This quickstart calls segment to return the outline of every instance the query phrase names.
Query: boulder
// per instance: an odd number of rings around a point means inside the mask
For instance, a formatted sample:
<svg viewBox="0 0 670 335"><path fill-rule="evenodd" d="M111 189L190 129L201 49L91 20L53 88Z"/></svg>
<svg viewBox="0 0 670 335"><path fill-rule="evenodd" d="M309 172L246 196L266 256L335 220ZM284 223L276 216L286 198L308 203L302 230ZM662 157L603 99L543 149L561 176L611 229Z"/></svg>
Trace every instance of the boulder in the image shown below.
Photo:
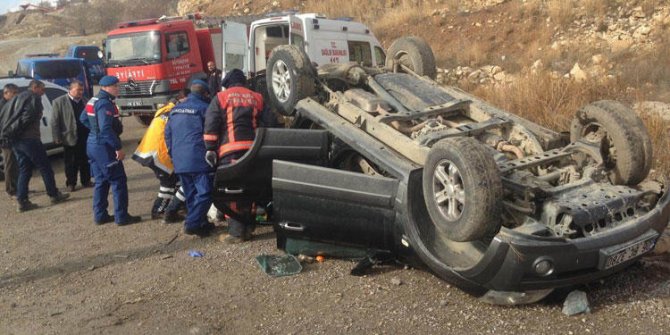
<svg viewBox="0 0 670 335"><path fill-rule="evenodd" d="M578 63L575 63L575 64L569 73L571 78L577 82L581 82L587 79L587 73L583 70L581 68Z"/></svg>

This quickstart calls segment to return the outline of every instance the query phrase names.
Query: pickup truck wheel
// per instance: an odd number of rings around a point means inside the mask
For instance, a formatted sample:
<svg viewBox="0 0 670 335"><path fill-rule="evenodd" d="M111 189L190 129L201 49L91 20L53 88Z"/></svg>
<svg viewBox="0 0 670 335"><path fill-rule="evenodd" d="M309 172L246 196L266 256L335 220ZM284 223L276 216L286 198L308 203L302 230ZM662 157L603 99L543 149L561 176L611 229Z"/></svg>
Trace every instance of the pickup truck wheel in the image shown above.
<svg viewBox="0 0 670 335"><path fill-rule="evenodd" d="M501 180L497 166L491 155L483 145L473 138L465 137L444 139L435 144L429 152L423 172L423 190L428 212L438 231L445 234L448 239L459 242L479 240L497 233L500 227L501 206L503 193Z"/></svg>
<svg viewBox="0 0 670 335"><path fill-rule="evenodd" d="M276 107L279 112L287 117L293 114L298 101L315 94L314 72L310 62L306 54L297 47L292 45L284 45L273 49L272 53L268 61L268 69L266 73L268 90L270 101L272 105Z"/></svg>
<svg viewBox="0 0 670 335"><path fill-rule="evenodd" d="M392 71L395 64L399 63L409 68L418 75L425 76L435 80L437 72L435 59L433 52L429 45L423 39L413 36L408 37L402 37L395 40L387 51L386 64L387 69Z"/></svg>
<svg viewBox="0 0 670 335"><path fill-rule="evenodd" d="M646 178L650 170L653 158L651 142L649 135L642 122L633 110L615 101L597 101L581 108L577 113L571 124L570 136L572 141L582 140L599 146L611 182L623 185L636 185Z"/></svg>
<svg viewBox="0 0 670 335"><path fill-rule="evenodd" d="M151 115L135 115L135 117L139 123L147 127L149 126L153 119L153 116Z"/></svg>

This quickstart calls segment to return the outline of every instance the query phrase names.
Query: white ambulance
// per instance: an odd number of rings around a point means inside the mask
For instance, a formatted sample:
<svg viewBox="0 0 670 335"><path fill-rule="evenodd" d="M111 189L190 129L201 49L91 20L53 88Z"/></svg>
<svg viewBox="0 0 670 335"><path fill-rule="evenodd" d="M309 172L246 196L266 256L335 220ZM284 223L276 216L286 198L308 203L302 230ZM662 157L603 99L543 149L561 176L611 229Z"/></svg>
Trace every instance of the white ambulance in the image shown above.
<svg viewBox="0 0 670 335"><path fill-rule="evenodd" d="M243 70L252 81L252 86L269 98L271 105L284 115L292 114L295 103L306 96L310 96L313 85L302 82L306 77L297 72L303 71L307 72L325 64L354 62L367 67L383 67L385 60L385 54L379 42L366 25L346 19L329 19L318 13L281 15L253 21L249 27L242 23L227 21L223 23L223 68L224 72L237 68ZM303 51L308 59L308 64L294 64L304 58L291 56L296 50ZM264 87L267 82L271 93L266 95L269 89Z"/></svg>

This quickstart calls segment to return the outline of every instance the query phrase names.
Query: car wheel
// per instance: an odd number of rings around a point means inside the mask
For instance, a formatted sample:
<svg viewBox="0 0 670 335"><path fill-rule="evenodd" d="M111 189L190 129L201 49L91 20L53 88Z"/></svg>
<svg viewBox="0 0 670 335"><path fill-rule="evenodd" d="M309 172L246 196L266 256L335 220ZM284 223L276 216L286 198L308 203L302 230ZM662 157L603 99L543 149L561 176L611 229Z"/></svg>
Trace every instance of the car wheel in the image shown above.
<svg viewBox="0 0 670 335"><path fill-rule="evenodd" d="M153 116L151 115L135 115L135 117L139 123L147 127L149 126L153 119Z"/></svg>
<svg viewBox="0 0 670 335"><path fill-rule="evenodd" d="M645 126L633 110L615 101L599 101L587 105L578 110L572 122L570 132L570 138L572 142L580 140L599 146L611 182L623 185L635 185L645 179L650 171L653 157L651 141Z"/></svg>
<svg viewBox="0 0 670 335"><path fill-rule="evenodd" d="M430 149L424 168L422 182L424 197L429 215L438 231L446 235L448 239L459 242L473 241L492 236L500 229L501 206L503 193L501 180L497 166L491 155L485 147L472 137L442 139Z"/></svg>
<svg viewBox="0 0 670 335"><path fill-rule="evenodd" d="M286 116L293 115L297 102L304 98L314 95L315 91L314 72L310 62L306 54L297 47L292 45L285 45L274 48L268 62L268 66L266 74L269 97L272 105L277 108L278 112Z"/></svg>
<svg viewBox="0 0 670 335"><path fill-rule="evenodd" d="M411 36L398 38L393 42L387 52L386 61L386 68L392 71L395 64L400 64L407 67L420 76L426 76L432 79L436 78L437 72L435 58L431 48L422 38Z"/></svg>

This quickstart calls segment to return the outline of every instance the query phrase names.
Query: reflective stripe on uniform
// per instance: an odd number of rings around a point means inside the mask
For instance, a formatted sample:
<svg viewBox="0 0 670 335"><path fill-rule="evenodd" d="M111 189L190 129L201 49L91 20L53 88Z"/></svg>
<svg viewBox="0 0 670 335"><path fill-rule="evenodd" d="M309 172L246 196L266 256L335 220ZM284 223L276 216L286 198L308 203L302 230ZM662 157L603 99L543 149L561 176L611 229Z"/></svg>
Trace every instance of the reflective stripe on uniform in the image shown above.
<svg viewBox="0 0 670 335"><path fill-rule="evenodd" d="M219 147L219 158L220 158L229 153L242 150L246 150L250 149L253 144L254 141L237 141L239 142L232 143L228 143L224 144Z"/></svg>

